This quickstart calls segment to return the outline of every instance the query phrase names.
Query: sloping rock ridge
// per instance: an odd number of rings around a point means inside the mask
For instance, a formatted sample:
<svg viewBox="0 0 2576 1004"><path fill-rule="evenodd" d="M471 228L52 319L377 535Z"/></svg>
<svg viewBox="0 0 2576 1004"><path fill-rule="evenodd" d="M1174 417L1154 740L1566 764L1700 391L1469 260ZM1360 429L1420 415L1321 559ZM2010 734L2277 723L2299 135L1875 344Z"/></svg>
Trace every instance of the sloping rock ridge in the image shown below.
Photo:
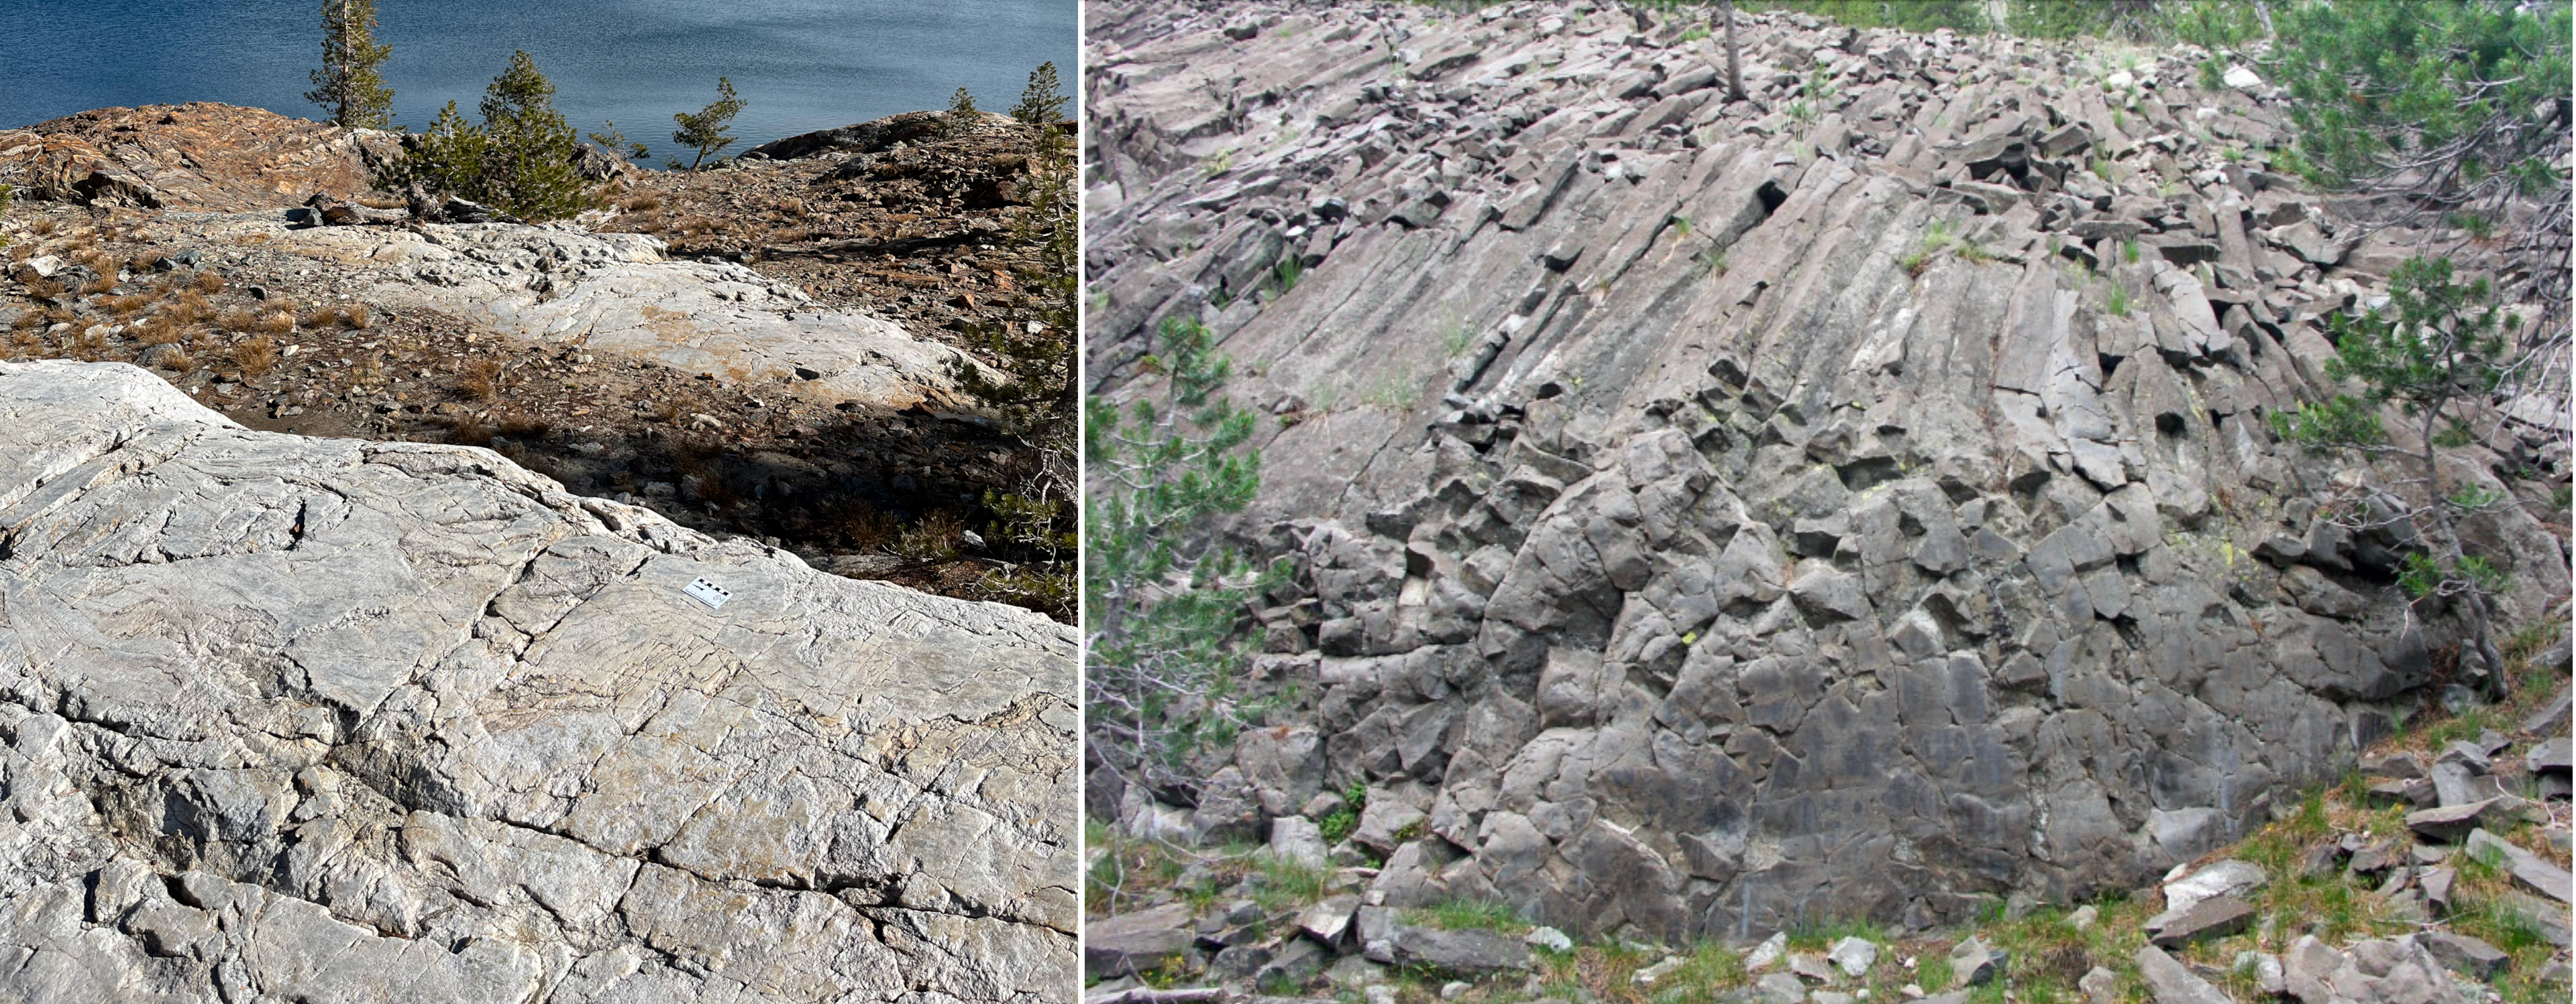
<svg viewBox="0 0 2576 1004"><path fill-rule="evenodd" d="M1151 792L1094 777L1092 812L1194 838L1262 838L1272 818L1329 812L1352 783L1368 789L1349 851L1385 857L1371 889L1387 907L1498 899L1540 922L1589 932L1741 939L1827 917L1947 925L2005 897L2068 900L2143 884L2286 808L2298 786L2334 778L2448 667L2449 618L2408 619L2393 578L2403 536L2343 529L2330 502L2384 511L2400 474L2276 443L2262 415L2326 390L2320 315L2378 297L2410 234L2363 236L2289 179L2251 166L2284 129L2267 94L2198 90L2196 56L2148 54L2125 67L2028 40L1855 31L1788 14L1742 16L1747 102L1723 97L1724 53L1689 21L1594 4L1491 6L1462 15L1412 5L1102 4L1089 6L1094 387L1116 395L1167 318L1203 320L1237 366L1228 392L1265 410L1263 495L1231 532L1258 553L1294 560L1297 582L1263 602L1254 688L1306 694L1312 722L1249 730L1193 782ZM2448 476L2520 502L2467 521L2469 547L2510 563L2506 625L2537 619L2567 588L2565 401L2532 400L2517 423L2446 454Z"/></svg>
<svg viewBox="0 0 2576 1004"><path fill-rule="evenodd" d="M0 183L18 185L25 196L91 204L229 212L300 203L313 192L349 193L367 190L369 170L402 154L399 134L377 130L354 130L210 101L183 104L97 109L15 130L0 130Z"/></svg>
<svg viewBox="0 0 2576 1004"><path fill-rule="evenodd" d="M635 1001L1068 1000L1075 971L1074 640L1070 630L1015 607L950 600L816 573L782 551L701 536L634 507L574 496L483 449L286 436L241 429L131 366L53 362L0 365L0 783L0 984L19 1000ZM730 595L713 606L683 591L702 578Z"/></svg>
<svg viewBox="0 0 2576 1004"><path fill-rule="evenodd" d="M915 339L898 324L867 313L819 306L803 291L734 262L667 259L663 241L645 234L590 233L564 225L454 224L413 228L298 226L279 213L226 215L176 221L216 244L257 245L332 269L366 301L400 309L434 309L515 338L547 344L567 344L734 381L772 385L821 404L858 403L897 410L921 403L964 404L953 375L981 365L959 349Z"/></svg>

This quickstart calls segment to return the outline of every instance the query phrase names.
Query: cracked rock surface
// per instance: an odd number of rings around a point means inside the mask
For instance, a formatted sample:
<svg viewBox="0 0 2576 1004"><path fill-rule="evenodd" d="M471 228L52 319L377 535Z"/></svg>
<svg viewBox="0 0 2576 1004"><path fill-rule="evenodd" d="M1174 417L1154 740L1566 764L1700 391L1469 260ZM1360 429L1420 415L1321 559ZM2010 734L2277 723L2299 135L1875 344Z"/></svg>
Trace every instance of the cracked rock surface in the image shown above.
<svg viewBox="0 0 2576 1004"><path fill-rule="evenodd" d="M890 409L910 408L932 394L944 405L955 398L954 368L978 366L960 349L912 338L900 325L863 312L820 307L801 290L733 262L666 259L662 240L641 234L587 233L571 225L460 224L402 228L362 226L318 227L290 225L294 211L183 219L214 244L254 243L333 267L367 301L399 309L443 311L513 337L546 344L565 344L734 381L781 385L790 392L826 405L849 401Z"/></svg>
<svg viewBox="0 0 2576 1004"><path fill-rule="evenodd" d="M2394 579L2408 540L2384 521L2410 472L2303 453L2275 440L2265 414L2327 393L2322 315L2375 301L2408 236L2339 223L2327 203L2251 158L2283 135L2279 108L2258 95L2195 88L2196 59L2168 53L2131 72L2052 43L1848 29L1786 13L1740 15L1747 101L1723 95L1724 54L1694 20L1610 5L1493 4L1465 14L1406 4L1096 3L1088 6L1093 387L1114 397L1148 380L1149 334L1171 318L1204 322L1236 365L1230 395L1262 410L1263 494L1228 533L1257 559L1288 557L1297 581L1262 598L1251 701L1296 694L1300 714L1253 729L1161 789L1094 773L1093 812L1183 840L1260 839L1278 817L1327 818L1354 785L1368 797L1342 862L1383 863L1370 888L1388 908L1499 899L1537 922L1595 934L1742 939L1827 917L1951 925L2008 896L2069 901L2140 883L2243 835L2427 699L2457 627L2449 617L2410 618ZM2568 591L2564 390L2502 405L2519 418L2445 453L2446 479L2512 500L2464 521L2470 547L2510 565L2500 631L2538 620Z"/></svg>
<svg viewBox="0 0 2576 1004"><path fill-rule="evenodd" d="M0 363L0 655L0 997L30 1001L1040 1001L1070 997L1075 965L1074 634L1019 608L952 600L813 572L791 555L742 541L718 542L631 506L574 496L480 448L304 438L245 430L123 364ZM680 592L702 576L732 593L714 610Z"/></svg>

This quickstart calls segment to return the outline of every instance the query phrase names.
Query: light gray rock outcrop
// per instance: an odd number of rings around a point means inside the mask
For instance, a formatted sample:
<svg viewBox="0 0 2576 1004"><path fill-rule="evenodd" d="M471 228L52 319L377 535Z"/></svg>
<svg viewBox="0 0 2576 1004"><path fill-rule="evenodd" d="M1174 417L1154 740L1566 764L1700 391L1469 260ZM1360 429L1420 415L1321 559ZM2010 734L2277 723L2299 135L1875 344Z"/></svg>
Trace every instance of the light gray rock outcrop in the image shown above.
<svg viewBox="0 0 2576 1004"><path fill-rule="evenodd" d="M718 542L633 507L575 496L483 449L286 436L241 429L140 370L116 364L0 364L0 792L0 996L33 1001L1069 1001L1076 985L1075 653L1071 630L1012 607L961 602L813 572L791 555L740 541ZM701 577L731 593L713 609L681 590Z"/></svg>
<svg viewBox="0 0 2576 1004"><path fill-rule="evenodd" d="M953 366L981 366L954 348L915 338L896 323L862 313L817 307L803 291L732 262L665 259L661 240L641 234L585 232L571 225L445 224L411 228L290 226L280 213L170 216L192 222L211 244L245 242L353 270L350 281L364 284L365 300L393 310L435 310L476 321L503 335L546 343L578 343L603 354L658 362L682 371L781 385L782 390L837 404L848 400L896 410L956 390Z"/></svg>

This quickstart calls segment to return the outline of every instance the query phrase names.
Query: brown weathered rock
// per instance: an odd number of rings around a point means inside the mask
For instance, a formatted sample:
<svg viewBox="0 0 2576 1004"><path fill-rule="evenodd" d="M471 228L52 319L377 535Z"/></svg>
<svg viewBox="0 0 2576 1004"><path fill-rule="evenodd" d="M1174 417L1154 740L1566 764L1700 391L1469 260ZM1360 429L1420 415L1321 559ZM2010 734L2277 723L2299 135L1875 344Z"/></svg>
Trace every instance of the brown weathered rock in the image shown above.
<svg viewBox="0 0 2576 1004"><path fill-rule="evenodd" d="M21 186L24 196L85 203L231 212L296 205L311 192L354 193L370 189L369 170L400 155L400 141L395 133L340 128L263 110L206 102L99 109L0 133L0 181Z"/></svg>

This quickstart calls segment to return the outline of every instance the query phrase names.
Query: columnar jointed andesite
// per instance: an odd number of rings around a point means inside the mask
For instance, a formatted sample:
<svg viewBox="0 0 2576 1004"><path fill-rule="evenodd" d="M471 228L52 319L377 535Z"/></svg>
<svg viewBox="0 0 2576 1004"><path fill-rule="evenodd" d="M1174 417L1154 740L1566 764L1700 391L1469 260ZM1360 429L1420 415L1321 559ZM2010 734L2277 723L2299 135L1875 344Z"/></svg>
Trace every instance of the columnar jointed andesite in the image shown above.
<svg viewBox="0 0 2576 1004"><path fill-rule="evenodd" d="M2143 885L2274 818L2455 678L2453 621L2410 612L2394 582L2408 539L2388 525L2353 533L2338 515L2392 507L2393 470L2281 443L2263 416L2330 393L2323 316L2380 302L2413 233L2362 229L2296 181L2230 155L2284 141L2270 88L2245 74L2205 91L2196 60L2146 49L2102 53L2008 37L1858 31L1791 14L1741 15L1746 102L1725 99L1723 55L1697 20L1606 5L1349 6L1092 4L1091 380L1113 398L1153 379L1138 361L1170 318L1205 322L1237 368L1229 393L1262 411L1263 494L1227 531L1257 557L1292 561L1293 581L1259 602L1255 698L1305 710L1198 759L1193 778L1094 770L1089 809L1129 830L1203 841L1268 838L1274 819L1321 818L1364 787L1352 849L1384 860L1368 888L1385 907L1495 900L1575 933L1754 940L1797 924L1852 917L1917 927L1964 922L1999 900L2067 902ZM2463 523L2478 552L2504 556L2503 625L2536 623L2567 595L2565 384L2505 405L2511 420L2443 453L2446 478L2512 499Z"/></svg>

